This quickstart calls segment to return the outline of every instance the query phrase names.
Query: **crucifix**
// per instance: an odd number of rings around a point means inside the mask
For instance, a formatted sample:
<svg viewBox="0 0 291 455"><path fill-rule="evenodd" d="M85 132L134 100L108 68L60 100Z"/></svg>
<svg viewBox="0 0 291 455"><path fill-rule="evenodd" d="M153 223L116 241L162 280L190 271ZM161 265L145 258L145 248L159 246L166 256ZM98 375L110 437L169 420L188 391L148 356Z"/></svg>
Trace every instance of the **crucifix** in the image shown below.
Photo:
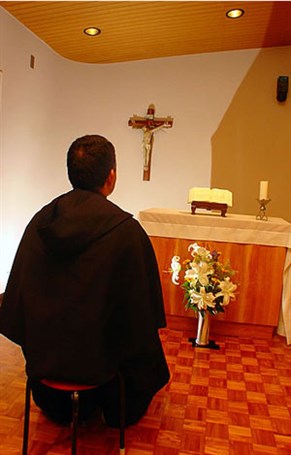
<svg viewBox="0 0 291 455"><path fill-rule="evenodd" d="M159 117L155 117L155 107L152 103L148 107L146 116L144 117L134 115L129 119L128 124L130 126L137 129L141 129L143 132L143 140L142 144L143 158L143 180L148 181L150 180L151 161L152 149L153 145L154 133L161 129L166 128L171 128L173 124L173 118L169 116L164 118Z"/></svg>

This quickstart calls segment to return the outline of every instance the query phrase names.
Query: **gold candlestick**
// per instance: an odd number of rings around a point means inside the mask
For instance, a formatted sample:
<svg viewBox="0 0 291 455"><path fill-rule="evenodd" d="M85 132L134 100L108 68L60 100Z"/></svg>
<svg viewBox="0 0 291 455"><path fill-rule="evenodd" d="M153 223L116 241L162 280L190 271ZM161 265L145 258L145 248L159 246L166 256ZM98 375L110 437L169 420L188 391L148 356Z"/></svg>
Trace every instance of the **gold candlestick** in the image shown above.
<svg viewBox="0 0 291 455"><path fill-rule="evenodd" d="M257 220L263 220L267 221L268 219L268 217L266 215L266 208L267 204L272 200L270 199L257 199L257 200L259 203L259 212L257 216L256 217Z"/></svg>

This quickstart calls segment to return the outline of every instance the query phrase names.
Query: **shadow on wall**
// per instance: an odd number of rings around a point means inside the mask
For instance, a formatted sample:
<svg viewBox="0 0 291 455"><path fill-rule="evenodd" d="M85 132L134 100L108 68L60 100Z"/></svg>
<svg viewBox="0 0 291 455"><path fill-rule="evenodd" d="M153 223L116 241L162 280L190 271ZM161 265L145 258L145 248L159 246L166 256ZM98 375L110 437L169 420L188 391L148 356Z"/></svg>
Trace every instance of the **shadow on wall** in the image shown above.
<svg viewBox="0 0 291 455"><path fill-rule="evenodd" d="M236 93L218 128L212 138L212 159L211 182L212 187L228 189L233 192L233 207L229 211L235 213L256 215L258 211L259 184L261 180L269 180L269 197L271 201L267 207L267 215L283 218L291 222L291 108L290 78L291 80L291 47L266 48L261 50ZM277 78L282 75L289 76L289 90L286 101L282 102L277 101ZM267 27L271 27L273 16Z"/></svg>

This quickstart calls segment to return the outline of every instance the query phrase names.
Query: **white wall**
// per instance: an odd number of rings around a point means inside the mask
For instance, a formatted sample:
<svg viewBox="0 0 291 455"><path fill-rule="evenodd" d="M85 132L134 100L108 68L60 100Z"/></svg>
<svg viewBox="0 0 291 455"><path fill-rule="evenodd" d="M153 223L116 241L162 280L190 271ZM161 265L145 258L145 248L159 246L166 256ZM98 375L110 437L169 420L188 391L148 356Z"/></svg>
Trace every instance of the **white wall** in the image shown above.
<svg viewBox="0 0 291 455"><path fill-rule="evenodd" d="M63 116L65 106L60 111L59 126L65 131L70 131L72 137L88 133L97 132L106 136L115 144L117 152L119 180L113 199L127 210L136 213L141 209L154 206L188 209L187 202L188 189L192 186L209 185L210 179L211 151L211 137L220 121L245 73L256 55L255 51L242 54L240 58L234 53L215 54L161 59L103 66L85 65L70 62L66 67L65 81L70 80L70 84L63 88L63 94L66 98L66 106L70 114ZM152 101L156 107L156 115L170 115L174 117L173 129L162 130L155 134L152 162L151 180L147 182L142 180L142 132L128 127L128 118L134 114L144 115L148 106ZM228 84L222 89L227 67L231 73Z"/></svg>
<svg viewBox="0 0 291 455"><path fill-rule="evenodd" d="M1 138L2 223L1 244L1 292L4 288L13 257L25 225L38 209L60 193L70 189L66 174L65 162L67 148L75 138L84 134L95 133L105 135L116 146L118 165L118 183L112 201L136 215L139 210L151 207L173 207L184 210L189 210L187 203L188 189L193 186L209 186L211 165L211 139L241 82L258 54L258 50L228 52L103 65L82 64L69 61L57 55L0 7L0 68L3 72ZM142 181L142 132L128 127L128 118L134 114L144 115L150 102L155 104L157 117L171 115L174 119L173 128L156 132L152 160L151 181ZM35 69L29 68L30 54L36 57Z"/></svg>

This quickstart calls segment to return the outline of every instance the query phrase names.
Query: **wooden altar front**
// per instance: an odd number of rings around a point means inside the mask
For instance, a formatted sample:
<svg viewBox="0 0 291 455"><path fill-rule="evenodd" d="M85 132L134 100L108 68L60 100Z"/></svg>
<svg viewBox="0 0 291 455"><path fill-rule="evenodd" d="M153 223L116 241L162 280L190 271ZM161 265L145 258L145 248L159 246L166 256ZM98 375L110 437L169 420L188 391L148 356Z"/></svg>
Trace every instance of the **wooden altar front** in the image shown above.
<svg viewBox="0 0 291 455"><path fill-rule="evenodd" d="M139 220L151 239L157 258L162 285L168 328L192 332L196 324L196 319L192 311L186 311L183 304L183 290L172 283L169 271L172 257L177 254L182 259L189 258L188 245L196 242L210 250L216 250L222 253L220 257L223 262L229 260L233 269L237 271L234 280L238 285L238 292L236 300L230 303L225 312L212 318L211 323L211 329L212 333L234 336L262 337L267 338L271 337L278 324L282 296L284 267L287 249L286 245L290 232L290 224L279 218L272 218L268 222L257 220L253 216L231 214L226 217L221 217L217 215L193 214L176 210L158 209L151 209L140 212Z"/></svg>

